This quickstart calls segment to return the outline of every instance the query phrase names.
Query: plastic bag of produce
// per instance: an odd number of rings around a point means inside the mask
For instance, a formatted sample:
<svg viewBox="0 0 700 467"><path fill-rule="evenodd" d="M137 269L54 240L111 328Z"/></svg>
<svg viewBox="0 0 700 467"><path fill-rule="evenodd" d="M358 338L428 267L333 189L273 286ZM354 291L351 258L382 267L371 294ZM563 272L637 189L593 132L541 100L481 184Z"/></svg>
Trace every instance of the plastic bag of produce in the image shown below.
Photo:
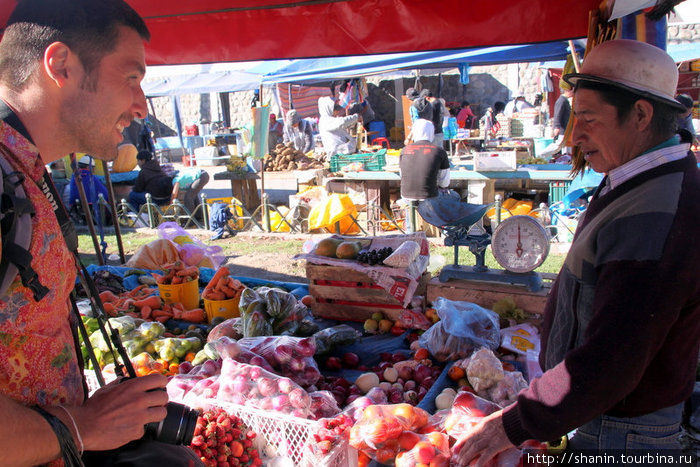
<svg viewBox="0 0 700 467"><path fill-rule="evenodd" d="M391 463L401 451L411 450L422 437L416 433L429 422L429 414L424 410L406 403L391 405L371 405L363 409L362 414L351 429L349 439L350 445L372 458L383 464ZM409 438L415 442L411 443L405 438ZM402 444L402 439L407 442Z"/></svg>
<svg viewBox="0 0 700 467"><path fill-rule="evenodd" d="M317 420L319 419L333 417L339 414L341 411L335 398L330 391L322 390L324 391L314 391L309 393L311 400L310 411L311 409L311 418Z"/></svg>
<svg viewBox="0 0 700 467"><path fill-rule="evenodd" d="M416 241L408 240L404 242L385 259L383 260L383 264L389 266L399 268L406 268L420 255L420 246Z"/></svg>
<svg viewBox="0 0 700 467"><path fill-rule="evenodd" d="M473 303L467 302L453 301L440 297L435 301L434 306L441 320L432 326L421 336L419 341L421 346L428 349L437 361L455 360L469 356L475 348L484 347L495 349L500 345L500 339L498 315Z"/></svg>
<svg viewBox="0 0 700 467"><path fill-rule="evenodd" d="M484 417L500 409L500 407L496 404L468 391L462 391L456 396L449 414L445 420L445 432L452 437L458 439L463 435L469 432Z"/></svg>
<svg viewBox="0 0 700 467"><path fill-rule="evenodd" d="M269 336L267 337L247 337L239 340L238 344L243 348L263 357L278 374L289 377L298 384L305 387L316 383L320 377L320 372L317 364L313 357L316 347L313 338L302 338L287 336Z"/></svg>
<svg viewBox="0 0 700 467"><path fill-rule="evenodd" d="M336 346L343 346L353 344L357 339L361 337L361 333L350 326L345 324L334 326L316 332L313 336L316 346L316 355L323 355L328 353Z"/></svg>
<svg viewBox="0 0 700 467"><path fill-rule="evenodd" d="M396 467L412 467L426 465L449 465L450 455L449 437L445 433L433 432L422 435L417 435L411 432L403 432L399 437L399 447L407 447L413 444L413 447L406 451L398 452L395 458L395 463Z"/></svg>
<svg viewBox="0 0 700 467"><path fill-rule="evenodd" d="M311 399L307 392L288 378L278 376L258 367L237 362L232 359L223 359L217 397L220 400L240 405L247 405L262 410L273 410L284 414L288 414L302 418L308 418L311 413L310 409Z"/></svg>
<svg viewBox="0 0 700 467"><path fill-rule="evenodd" d="M237 341L231 338L224 336L212 342L220 358L230 358L239 362L259 366L268 371L273 372L275 371L263 357L242 347Z"/></svg>
<svg viewBox="0 0 700 467"><path fill-rule="evenodd" d="M235 339L243 338L242 331L241 317L237 317L235 318L231 318L226 320L212 328L207 336L207 341L211 342L225 336Z"/></svg>

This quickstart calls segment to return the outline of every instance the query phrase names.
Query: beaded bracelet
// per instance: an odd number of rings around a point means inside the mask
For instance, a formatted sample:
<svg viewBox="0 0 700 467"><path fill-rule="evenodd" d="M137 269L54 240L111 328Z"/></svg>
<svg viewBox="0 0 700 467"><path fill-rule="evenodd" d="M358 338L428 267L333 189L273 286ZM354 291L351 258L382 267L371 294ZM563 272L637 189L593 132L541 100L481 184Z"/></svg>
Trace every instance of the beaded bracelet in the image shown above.
<svg viewBox="0 0 700 467"><path fill-rule="evenodd" d="M42 408L37 406L30 407L41 415L48 422L55 434L59 443L63 460L66 467L83 467L84 465L80 456L77 451L73 437L70 431L62 421Z"/></svg>

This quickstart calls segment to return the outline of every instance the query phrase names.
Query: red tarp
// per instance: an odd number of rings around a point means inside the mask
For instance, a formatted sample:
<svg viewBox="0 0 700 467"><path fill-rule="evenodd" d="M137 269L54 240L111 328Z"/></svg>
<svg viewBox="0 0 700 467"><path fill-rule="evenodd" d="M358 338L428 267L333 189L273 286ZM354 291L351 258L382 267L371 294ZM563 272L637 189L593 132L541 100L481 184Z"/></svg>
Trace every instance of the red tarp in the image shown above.
<svg viewBox="0 0 700 467"><path fill-rule="evenodd" d="M587 36L589 11L598 7L600 0L355 0L308 0L304 1L258 0L126 0L144 17L153 37L147 48L147 61L149 65L196 63L389 53L545 42ZM0 24L4 25L15 3L11 0L0 2Z"/></svg>

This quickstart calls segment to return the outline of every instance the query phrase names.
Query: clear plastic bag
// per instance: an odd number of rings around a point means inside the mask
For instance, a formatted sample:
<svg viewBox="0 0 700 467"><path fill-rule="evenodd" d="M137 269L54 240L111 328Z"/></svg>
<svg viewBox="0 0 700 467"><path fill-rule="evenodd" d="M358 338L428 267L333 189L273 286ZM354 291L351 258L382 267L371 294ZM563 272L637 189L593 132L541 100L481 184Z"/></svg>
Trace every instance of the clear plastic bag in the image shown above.
<svg viewBox="0 0 700 467"><path fill-rule="evenodd" d="M287 414L302 418L308 418L311 413L310 409L311 399L307 392L288 378L278 376L259 367L240 363L228 358L223 360L217 396L219 400L252 407L262 410L272 410L283 414Z"/></svg>
<svg viewBox="0 0 700 467"><path fill-rule="evenodd" d="M310 312L307 307L297 302L296 297L292 294L277 288L260 287L256 289L245 289L241 294L239 305L243 336L248 337L279 335L293 335L301 331L303 326L310 316Z"/></svg>
<svg viewBox="0 0 700 467"><path fill-rule="evenodd" d="M483 418L500 409L498 405L492 402L482 398L477 395L467 391L461 391L456 397L453 403L453 406L444 422L445 432L453 438L458 439L465 434L470 432L477 423Z"/></svg>
<svg viewBox="0 0 700 467"><path fill-rule="evenodd" d="M402 268L406 268L420 255L420 246L416 241L408 240L403 243L385 259L383 260L383 264L391 267Z"/></svg>
<svg viewBox="0 0 700 467"><path fill-rule="evenodd" d="M208 267L215 269L219 267L225 260L225 256L223 250L220 246L207 245L191 237L187 231L174 222L165 222L158 226L159 237L173 242L178 250L179 258L188 266Z"/></svg>
<svg viewBox="0 0 700 467"><path fill-rule="evenodd" d="M361 337L361 333L347 324L342 324L320 330L313 335L316 346L316 355L324 355L328 353L336 346L343 346L353 344L357 339Z"/></svg>
<svg viewBox="0 0 700 467"><path fill-rule="evenodd" d="M255 337L239 339L238 343L241 347L263 357L277 373L290 378L298 384L305 387L315 384L321 376L318 366L313 357L317 348L313 338L300 338L288 336L270 336L268 337Z"/></svg>
<svg viewBox="0 0 700 467"><path fill-rule="evenodd" d="M469 302L452 301L441 297L434 302L434 307L437 311L440 321L428 329L420 338L420 345L428 349L435 359L439 361L455 360L469 356L475 348L484 347L491 349L497 349L500 343L499 321L496 313Z"/></svg>

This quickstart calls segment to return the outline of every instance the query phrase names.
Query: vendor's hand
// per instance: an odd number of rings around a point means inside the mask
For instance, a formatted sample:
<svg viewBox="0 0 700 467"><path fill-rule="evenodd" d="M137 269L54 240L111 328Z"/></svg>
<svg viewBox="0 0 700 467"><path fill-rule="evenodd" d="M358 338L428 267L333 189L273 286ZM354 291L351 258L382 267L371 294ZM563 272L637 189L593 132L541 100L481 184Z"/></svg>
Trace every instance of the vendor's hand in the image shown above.
<svg viewBox="0 0 700 467"><path fill-rule="evenodd" d="M107 450L119 447L144 435L144 425L162 420L167 412L165 405L169 402L165 387L168 378L159 374L151 374L141 377L113 382L96 391L82 406L70 408L83 440L85 450Z"/></svg>
<svg viewBox="0 0 700 467"><path fill-rule="evenodd" d="M514 447L508 438L503 427L502 418L502 411L498 411L484 418L465 435L459 438L453 448L452 465L463 466L471 465L472 462L476 461L476 467L480 467L484 466L501 452L507 449Z"/></svg>

